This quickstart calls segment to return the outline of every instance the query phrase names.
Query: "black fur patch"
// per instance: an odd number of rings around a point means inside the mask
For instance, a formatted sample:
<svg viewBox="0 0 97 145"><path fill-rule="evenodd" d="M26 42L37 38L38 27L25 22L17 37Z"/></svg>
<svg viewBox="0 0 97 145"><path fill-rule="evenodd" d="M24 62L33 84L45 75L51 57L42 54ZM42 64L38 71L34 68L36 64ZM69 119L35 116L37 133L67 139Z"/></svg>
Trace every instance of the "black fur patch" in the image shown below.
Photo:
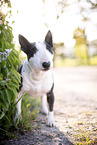
<svg viewBox="0 0 97 145"><path fill-rule="evenodd" d="M47 94L47 101L49 105L49 110L52 111L53 111L54 99L54 92L53 94L54 82L51 89Z"/></svg>
<svg viewBox="0 0 97 145"><path fill-rule="evenodd" d="M19 84L19 88L18 92L20 92L21 91L23 79L21 75L21 83ZM22 72L23 64L21 64L18 70L19 74L22 75L21 72Z"/></svg>
<svg viewBox="0 0 97 145"><path fill-rule="evenodd" d="M29 47L30 47L29 50L29 52L27 54L28 60L32 57L33 57L36 52L38 51L35 45L35 43L31 43Z"/></svg>
<svg viewBox="0 0 97 145"><path fill-rule="evenodd" d="M52 47L46 42L45 41L46 47L46 48L52 55L53 53L53 47Z"/></svg>
<svg viewBox="0 0 97 145"><path fill-rule="evenodd" d="M54 82L51 89L52 92L54 87Z"/></svg>

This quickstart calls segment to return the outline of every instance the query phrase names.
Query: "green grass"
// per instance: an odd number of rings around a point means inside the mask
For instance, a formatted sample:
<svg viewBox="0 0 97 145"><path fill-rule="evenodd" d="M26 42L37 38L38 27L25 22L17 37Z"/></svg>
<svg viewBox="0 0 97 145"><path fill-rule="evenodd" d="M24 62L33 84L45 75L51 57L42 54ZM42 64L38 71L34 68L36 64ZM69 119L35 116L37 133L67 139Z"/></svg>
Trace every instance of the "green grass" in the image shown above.
<svg viewBox="0 0 97 145"><path fill-rule="evenodd" d="M40 104L40 98L38 102L37 98L30 97L30 96L26 94L27 95L23 96L22 107L22 121L19 123L19 127L23 127L21 128L25 130L30 130L32 128L33 124L33 122L36 118L39 112Z"/></svg>

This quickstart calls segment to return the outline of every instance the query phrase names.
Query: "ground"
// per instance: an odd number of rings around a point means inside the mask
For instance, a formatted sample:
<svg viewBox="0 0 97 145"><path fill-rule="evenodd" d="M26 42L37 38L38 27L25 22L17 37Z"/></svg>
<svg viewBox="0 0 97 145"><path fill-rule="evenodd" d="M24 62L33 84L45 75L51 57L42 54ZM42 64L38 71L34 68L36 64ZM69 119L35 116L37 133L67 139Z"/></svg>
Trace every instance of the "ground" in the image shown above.
<svg viewBox="0 0 97 145"><path fill-rule="evenodd" d="M51 128L46 125L46 116L45 116L40 113L39 114L35 122L34 126L39 126L38 128L34 128L29 132L24 135L21 135L16 139L11 140L3 143L3 144L8 145L66 145L77 144L81 143L86 145L91 144L97 144L97 67L93 66L91 67L73 67L55 68L54 67L53 72L55 84L54 93L55 91L55 103L54 107L55 115L55 119L56 127Z"/></svg>
<svg viewBox="0 0 97 145"><path fill-rule="evenodd" d="M60 131L64 132L64 134L71 142L75 144L76 143L81 142L89 144L89 143L95 141L93 140L97 140L97 87L96 89L97 83L97 67L74 67L70 68L64 68L56 69L54 70L55 80L55 94L56 98L55 109L55 116L56 124Z"/></svg>

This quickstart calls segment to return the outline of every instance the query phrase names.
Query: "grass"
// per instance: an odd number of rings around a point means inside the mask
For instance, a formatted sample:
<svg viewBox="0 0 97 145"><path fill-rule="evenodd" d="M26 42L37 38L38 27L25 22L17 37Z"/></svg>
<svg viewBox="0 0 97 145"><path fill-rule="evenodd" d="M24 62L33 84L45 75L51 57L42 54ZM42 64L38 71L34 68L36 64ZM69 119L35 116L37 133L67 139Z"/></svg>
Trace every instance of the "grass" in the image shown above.
<svg viewBox="0 0 97 145"><path fill-rule="evenodd" d="M22 127L22 129L26 130L30 130L32 128L33 124L33 122L36 118L39 112L40 103L40 99L39 101L35 98L32 97L32 98L28 95L27 94L23 97L22 108L22 120L19 124L20 127Z"/></svg>

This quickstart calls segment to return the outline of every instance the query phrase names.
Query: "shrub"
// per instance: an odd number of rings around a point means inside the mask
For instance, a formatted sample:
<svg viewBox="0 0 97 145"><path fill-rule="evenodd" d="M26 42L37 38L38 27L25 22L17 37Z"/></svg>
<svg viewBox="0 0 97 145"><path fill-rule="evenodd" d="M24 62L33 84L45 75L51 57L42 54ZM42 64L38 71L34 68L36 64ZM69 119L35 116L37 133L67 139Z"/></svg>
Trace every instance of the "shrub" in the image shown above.
<svg viewBox="0 0 97 145"><path fill-rule="evenodd" d="M11 125L13 125L14 121L14 114L15 102L17 95L17 91L19 87L20 80L20 76L18 72L17 71L20 61L19 63L19 57L18 53L15 49L15 45L13 43L13 38L12 29L9 25L9 23L10 22L6 21L6 15L3 14L1 10L0 12L0 127L1 131L3 129L8 130ZM3 1L1 1L0 6L1 7L5 2Z"/></svg>

